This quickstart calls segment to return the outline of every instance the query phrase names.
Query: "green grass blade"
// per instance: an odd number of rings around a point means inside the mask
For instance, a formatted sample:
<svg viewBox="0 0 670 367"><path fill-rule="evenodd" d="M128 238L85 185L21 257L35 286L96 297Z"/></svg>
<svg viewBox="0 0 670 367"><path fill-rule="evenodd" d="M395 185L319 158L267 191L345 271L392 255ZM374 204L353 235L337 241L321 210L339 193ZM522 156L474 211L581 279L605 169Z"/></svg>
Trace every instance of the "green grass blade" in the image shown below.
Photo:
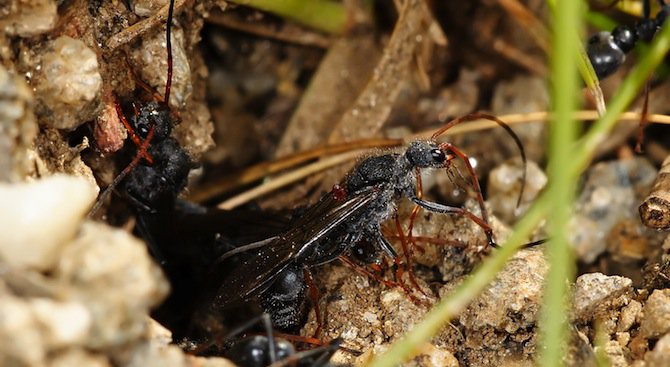
<svg viewBox="0 0 670 367"><path fill-rule="evenodd" d="M342 34L346 30L347 16L347 12L343 3L330 0L230 0L230 2L251 7L271 13L321 31L334 34Z"/></svg>
<svg viewBox="0 0 670 367"><path fill-rule="evenodd" d="M580 43L574 36L577 32L565 32L565 30L578 30L582 28L581 19L580 4L579 0L562 0L557 5L554 12L551 66L551 91L554 117L549 124L549 159L551 163L548 171L549 185L547 193L552 209L548 219L550 234L546 249L550 267L546 281L540 323L540 336L541 346L538 361L541 366L561 366L569 335L567 314L568 304L568 285L574 276L574 262L568 236L568 226L575 194L576 178L567 172L573 158L571 152L577 133L577 123L573 118L579 96L578 66Z"/></svg>

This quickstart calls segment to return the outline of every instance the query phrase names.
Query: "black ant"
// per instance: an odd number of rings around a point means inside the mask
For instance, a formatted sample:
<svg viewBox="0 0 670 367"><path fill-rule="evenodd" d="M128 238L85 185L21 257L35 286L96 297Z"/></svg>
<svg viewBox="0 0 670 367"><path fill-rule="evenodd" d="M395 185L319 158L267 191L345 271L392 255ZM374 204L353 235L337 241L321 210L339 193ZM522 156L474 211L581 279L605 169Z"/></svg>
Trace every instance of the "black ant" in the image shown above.
<svg viewBox="0 0 670 367"><path fill-rule="evenodd" d="M341 184L337 185L315 204L307 208L286 230L268 238L241 246L224 254L217 262L222 268L230 259L238 259L234 270L217 277L219 285L213 301L213 309L225 310L231 305L252 298L258 297L265 311L271 316L274 325L282 329L295 329L302 319L306 289L310 282L310 269L335 260L350 253L358 242L367 241L397 263L399 258L395 250L381 232L381 224L395 214L397 200L406 197L423 209L439 213L465 215L483 229L490 247L497 247L487 214L478 180L466 154L449 143L438 143L434 140L450 127L464 122L482 118L489 119L499 124L513 137L520 150L525 167L526 159L522 144L513 131L502 121L491 115L476 113L454 120L434 134L432 140L427 141L421 140L411 143L403 154L393 153L366 158L353 169ZM417 190L418 170L428 168L450 168L454 158L461 159L469 171L481 211L480 217L465 209L423 200ZM320 317L315 306L319 325ZM544 242L540 241L529 246Z"/></svg>
<svg viewBox="0 0 670 367"><path fill-rule="evenodd" d="M271 339L264 335L257 335L234 342L225 356L233 361L237 365L243 367L263 367L267 366L272 367L292 366L299 367L320 367L331 366L329 361L332 356L340 347L340 341L336 339L327 344L311 349L298 352L293 344L284 339L278 338ZM272 358L271 348L274 348L275 358Z"/></svg>
<svg viewBox="0 0 670 367"><path fill-rule="evenodd" d="M640 40L647 42L651 41L656 33L664 23L670 11L670 5L666 5L664 0L658 0L659 4L661 8L654 19L650 19L650 0L643 0L643 18L633 26L621 25L616 26L611 32L600 32L594 35L588 40L587 47L587 53L598 78L603 79L609 76L618 70L625 61L625 55L629 53L634 47L637 41Z"/></svg>
<svg viewBox="0 0 670 367"><path fill-rule="evenodd" d="M176 140L170 136L177 114L170 110L169 105L173 68L171 41L171 26L174 10L174 0L170 0L166 28L167 70L167 78L164 95L162 97L143 82L136 78L137 83L152 95L153 101L138 106L133 102L134 114L128 121L119 102L115 100L115 107L119 118L124 125L133 144L134 158L100 195L88 216L92 216L99 210L107 196L120 185L135 210L153 213L172 208L177 196L185 187L188 174L193 165L189 157Z"/></svg>
<svg viewBox="0 0 670 367"><path fill-rule="evenodd" d="M269 366L273 367L288 366L321 367L330 366L329 361L335 352L341 348L341 339L335 339L328 343L322 344L314 348L298 352L295 345L288 338L300 341L300 337L291 336L273 332L269 315L265 313L254 317L225 336L223 343L225 347L225 357L233 361L237 365L243 367L262 367ZM244 332L250 329L257 323L263 326L264 334L248 334Z"/></svg>
<svg viewBox="0 0 670 367"><path fill-rule="evenodd" d="M666 4L665 0L657 0L661 8L654 19L650 18L651 7L650 0L643 0L643 18L637 22L634 26L618 25L610 32L600 32L592 36L588 41L586 50L591 63L598 78L603 79L613 74L623 65L626 56L634 47L638 40L650 42L658 30L662 27L670 13L670 5ZM637 142L635 149L639 154L642 150L641 146L644 139L644 127L646 123L649 89L649 80L645 87L645 94L641 119L639 124Z"/></svg>

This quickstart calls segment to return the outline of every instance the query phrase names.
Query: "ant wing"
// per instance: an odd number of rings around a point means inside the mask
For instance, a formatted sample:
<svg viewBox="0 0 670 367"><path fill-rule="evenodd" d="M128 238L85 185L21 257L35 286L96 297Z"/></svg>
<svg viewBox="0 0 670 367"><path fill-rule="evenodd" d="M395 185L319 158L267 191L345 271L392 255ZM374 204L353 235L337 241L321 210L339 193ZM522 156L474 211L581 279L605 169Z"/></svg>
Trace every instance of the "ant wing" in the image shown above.
<svg viewBox="0 0 670 367"><path fill-rule="evenodd" d="M303 215L294 221L288 230L279 235L239 247L223 255L219 260L214 271L220 275L212 277L220 281L214 304L220 307L248 297L255 292L259 292L267 288L276 277L294 261L299 261L301 253L307 250L329 235L340 225L350 219L361 215L368 209L368 205L376 196L377 190L373 188L358 192L343 200L337 200L330 194L324 196L315 204L306 209Z"/></svg>

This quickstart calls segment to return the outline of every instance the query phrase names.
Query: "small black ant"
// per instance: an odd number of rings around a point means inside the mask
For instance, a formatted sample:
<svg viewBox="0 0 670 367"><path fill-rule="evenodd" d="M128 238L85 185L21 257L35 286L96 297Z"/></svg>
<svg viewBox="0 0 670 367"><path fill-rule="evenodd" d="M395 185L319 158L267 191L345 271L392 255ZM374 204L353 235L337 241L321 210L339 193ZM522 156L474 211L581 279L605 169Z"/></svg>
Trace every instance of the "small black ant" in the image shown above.
<svg viewBox="0 0 670 367"><path fill-rule="evenodd" d="M625 55L633 49L637 41L640 40L647 42L651 41L656 33L664 23L670 11L670 5L666 5L665 0L658 0L659 4L661 8L654 19L650 19L650 0L643 0L643 19L637 22L633 27L625 25L618 25L610 32L600 32L594 35L588 40L587 47L587 53L598 78L603 79L609 76L618 70L625 61Z"/></svg>
<svg viewBox="0 0 670 367"><path fill-rule="evenodd" d="M262 367L269 366L273 367L288 366L320 367L329 366L329 361L333 355L341 346L341 339L335 339L330 342L308 350L297 352L295 345L285 338L300 339L299 337L272 333L269 314L262 314L241 327L232 333L241 333L241 329L250 327L254 323L262 322L266 332L264 335L247 336L235 339L231 333L226 338L228 346L225 355L239 366L244 367Z"/></svg>
<svg viewBox="0 0 670 367"><path fill-rule="evenodd" d="M634 47L638 40L650 42L658 30L662 27L670 13L670 5L666 4L664 0L657 0L661 8L654 19L650 19L650 0L643 0L643 18L636 23L633 27L625 25L618 25L610 32L600 32L592 36L588 41L586 51L596 74L599 79L603 79L611 75L621 67L625 61L625 57ZM642 110L642 116L639 123L637 140L635 151L641 154L648 105L649 89L649 81L647 81L644 93L644 100Z"/></svg>

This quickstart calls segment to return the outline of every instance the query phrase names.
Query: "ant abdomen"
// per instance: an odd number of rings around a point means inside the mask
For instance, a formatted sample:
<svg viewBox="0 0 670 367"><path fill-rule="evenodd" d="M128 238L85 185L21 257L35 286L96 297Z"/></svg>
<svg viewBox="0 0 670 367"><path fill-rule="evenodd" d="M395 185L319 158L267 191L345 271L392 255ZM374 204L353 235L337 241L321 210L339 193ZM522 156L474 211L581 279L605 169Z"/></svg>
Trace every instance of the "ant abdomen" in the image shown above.
<svg viewBox="0 0 670 367"><path fill-rule="evenodd" d="M640 20L632 27L624 25L619 25L610 32L600 32L591 37L588 41L586 51L596 74L599 79L604 79L618 70L625 60L625 55L633 49L637 41L640 40L647 42L651 41L658 30L664 23L669 11L668 5L662 4L661 10L657 14L655 19L648 18L648 13L645 14L645 18Z"/></svg>
<svg viewBox="0 0 670 367"><path fill-rule="evenodd" d="M587 53L596 74L599 79L602 79L616 72L625 60L625 54L621 48L616 43L612 35L608 32L599 32L589 39L587 47Z"/></svg>

